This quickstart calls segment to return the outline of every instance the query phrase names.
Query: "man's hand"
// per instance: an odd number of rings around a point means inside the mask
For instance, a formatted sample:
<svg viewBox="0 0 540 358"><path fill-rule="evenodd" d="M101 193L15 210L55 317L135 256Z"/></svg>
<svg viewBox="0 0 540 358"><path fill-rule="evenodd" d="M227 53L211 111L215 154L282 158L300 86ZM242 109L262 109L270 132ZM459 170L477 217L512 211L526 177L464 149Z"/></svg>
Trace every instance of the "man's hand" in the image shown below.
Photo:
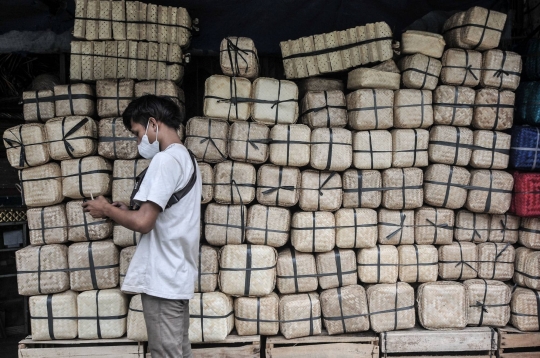
<svg viewBox="0 0 540 358"><path fill-rule="evenodd" d="M113 206L123 210L129 210L129 207L125 204L122 202L113 202L112 204Z"/></svg>
<svg viewBox="0 0 540 358"><path fill-rule="evenodd" d="M104 196L100 196L96 198L96 199L84 202L83 202L82 206L84 212L88 212L94 218L103 218L107 216L105 213L105 208L110 205L111 205L108 201Z"/></svg>

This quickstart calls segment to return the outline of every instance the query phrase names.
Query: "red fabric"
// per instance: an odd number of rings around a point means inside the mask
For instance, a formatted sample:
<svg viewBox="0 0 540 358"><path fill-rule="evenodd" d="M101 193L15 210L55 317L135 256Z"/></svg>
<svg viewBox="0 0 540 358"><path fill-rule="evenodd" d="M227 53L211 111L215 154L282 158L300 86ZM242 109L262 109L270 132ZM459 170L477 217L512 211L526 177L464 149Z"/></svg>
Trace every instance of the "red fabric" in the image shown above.
<svg viewBox="0 0 540 358"><path fill-rule="evenodd" d="M528 173L514 172L514 192L512 200L511 211L517 215L523 217L536 217L540 216L540 173Z"/></svg>

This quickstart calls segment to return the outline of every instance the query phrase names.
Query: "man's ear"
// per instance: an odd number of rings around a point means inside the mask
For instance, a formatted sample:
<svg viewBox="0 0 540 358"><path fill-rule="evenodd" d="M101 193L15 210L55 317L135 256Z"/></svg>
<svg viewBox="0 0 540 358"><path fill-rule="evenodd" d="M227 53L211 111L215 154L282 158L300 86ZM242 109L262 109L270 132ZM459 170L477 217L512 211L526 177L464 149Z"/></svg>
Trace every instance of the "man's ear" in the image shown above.
<svg viewBox="0 0 540 358"><path fill-rule="evenodd" d="M149 121L151 125L155 132L157 125L157 121L154 117L151 117L150 116Z"/></svg>

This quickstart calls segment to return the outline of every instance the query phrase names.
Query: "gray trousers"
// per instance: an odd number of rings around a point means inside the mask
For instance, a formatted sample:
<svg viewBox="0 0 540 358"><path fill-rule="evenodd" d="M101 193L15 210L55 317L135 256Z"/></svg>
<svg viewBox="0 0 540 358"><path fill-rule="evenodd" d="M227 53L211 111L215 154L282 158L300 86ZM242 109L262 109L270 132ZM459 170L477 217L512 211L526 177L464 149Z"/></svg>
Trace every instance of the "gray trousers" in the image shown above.
<svg viewBox="0 0 540 358"><path fill-rule="evenodd" d="M189 300L171 300L148 295L143 293L141 297L148 335L148 345L152 358L192 358L191 345L189 339Z"/></svg>

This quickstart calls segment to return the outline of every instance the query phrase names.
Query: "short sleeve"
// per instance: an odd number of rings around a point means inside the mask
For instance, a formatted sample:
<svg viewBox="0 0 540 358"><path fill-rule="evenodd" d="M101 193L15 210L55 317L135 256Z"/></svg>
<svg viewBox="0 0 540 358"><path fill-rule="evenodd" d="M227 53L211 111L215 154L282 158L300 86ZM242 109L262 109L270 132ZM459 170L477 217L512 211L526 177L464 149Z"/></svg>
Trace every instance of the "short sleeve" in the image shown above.
<svg viewBox="0 0 540 358"><path fill-rule="evenodd" d="M165 210L167 204L173 194L178 190L179 185L182 181L183 175L183 171L180 164L171 156L163 152L157 154L152 160L149 166L146 174L134 199L139 204L149 201L153 202L160 206L162 210Z"/></svg>

